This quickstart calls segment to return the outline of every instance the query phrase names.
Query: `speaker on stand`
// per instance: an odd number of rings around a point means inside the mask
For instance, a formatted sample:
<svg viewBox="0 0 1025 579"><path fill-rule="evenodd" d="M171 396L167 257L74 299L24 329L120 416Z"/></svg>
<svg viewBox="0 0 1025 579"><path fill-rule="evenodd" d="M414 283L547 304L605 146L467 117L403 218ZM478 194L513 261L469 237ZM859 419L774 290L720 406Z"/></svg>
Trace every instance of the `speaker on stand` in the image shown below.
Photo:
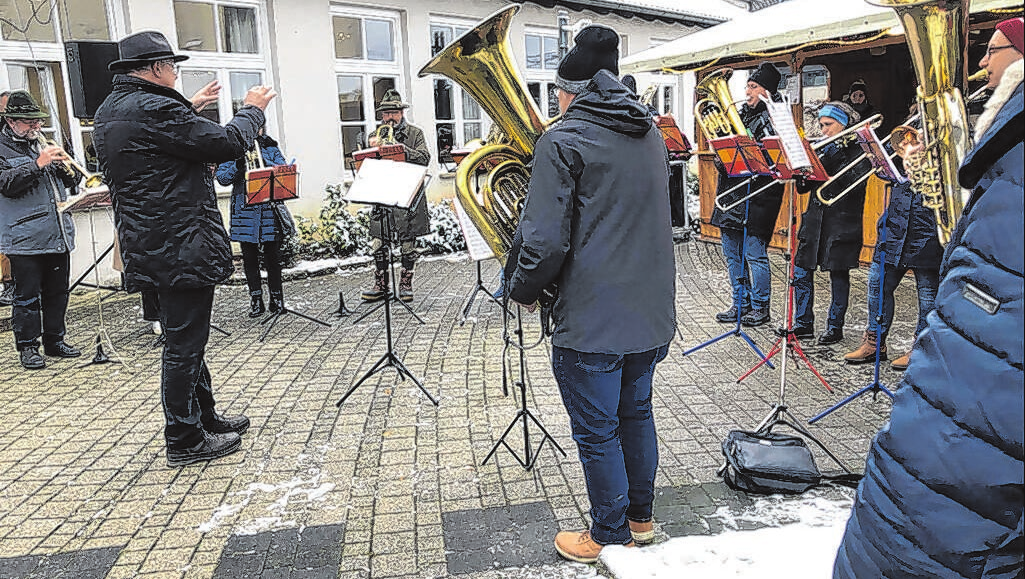
<svg viewBox="0 0 1025 579"><path fill-rule="evenodd" d="M64 44L71 92L73 113L78 119L92 119L97 109L112 90L113 73L107 70L108 63L119 59L118 42L102 41L69 41Z"/></svg>

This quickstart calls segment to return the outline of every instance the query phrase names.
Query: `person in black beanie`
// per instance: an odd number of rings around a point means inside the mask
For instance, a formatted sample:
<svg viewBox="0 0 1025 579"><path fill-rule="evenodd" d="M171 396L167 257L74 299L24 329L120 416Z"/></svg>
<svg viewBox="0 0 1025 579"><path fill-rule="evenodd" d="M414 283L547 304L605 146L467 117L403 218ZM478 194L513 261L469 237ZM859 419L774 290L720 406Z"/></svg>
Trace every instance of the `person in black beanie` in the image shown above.
<svg viewBox="0 0 1025 579"><path fill-rule="evenodd" d="M770 321L769 307L770 303L771 281L767 250L781 206L785 186L780 182L727 212L715 207L710 224L720 228L723 254L727 262L733 295L733 306L715 316L718 322L735 324L738 315L745 326L760 326ZM765 61L749 76L745 91L746 101L740 109L741 120L754 139L760 141L765 137L775 134L762 95L779 101L778 87L782 77L775 66ZM746 181L747 177L729 177L720 165L716 196ZM750 191L755 191L768 183L772 177L759 177L750 182ZM746 259L741 254L742 245Z"/></svg>
<svg viewBox="0 0 1025 579"><path fill-rule="evenodd" d="M554 541L559 555L578 562L595 562L604 545L648 542L653 539L652 507L658 454L651 400L654 368L665 356L675 329L674 290L675 267L670 216L667 148L648 111L618 79L618 34L605 26L588 26L575 37L575 45L559 65L556 81L562 120L541 136L536 144L528 194L513 248L507 263L509 297L530 310L544 288L556 282L560 292L553 307L552 366L576 441L590 500L591 529L559 532Z"/></svg>

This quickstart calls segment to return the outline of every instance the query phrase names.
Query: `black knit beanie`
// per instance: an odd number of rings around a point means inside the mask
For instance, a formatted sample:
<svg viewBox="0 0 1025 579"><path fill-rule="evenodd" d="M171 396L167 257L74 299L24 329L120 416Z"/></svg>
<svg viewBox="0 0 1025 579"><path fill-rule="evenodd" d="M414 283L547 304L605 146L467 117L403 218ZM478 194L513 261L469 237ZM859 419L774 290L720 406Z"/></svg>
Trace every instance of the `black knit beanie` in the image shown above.
<svg viewBox="0 0 1025 579"><path fill-rule="evenodd" d="M574 45L559 65L556 77L556 85L567 93L576 94L583 92L592 77L603 68L618 77L618 51L619 35L611 28L600 25L591 25L581 30L574 39Z"/></svg>
<svg viewBox="0 0 1025 579"><path fill-rule="evenodd" d="M778 92L781 76L777 68L773 65L767 62L763 62L754 73L749 76L748 80L756 83L767 90L770 94L775 94Z"/></svg>

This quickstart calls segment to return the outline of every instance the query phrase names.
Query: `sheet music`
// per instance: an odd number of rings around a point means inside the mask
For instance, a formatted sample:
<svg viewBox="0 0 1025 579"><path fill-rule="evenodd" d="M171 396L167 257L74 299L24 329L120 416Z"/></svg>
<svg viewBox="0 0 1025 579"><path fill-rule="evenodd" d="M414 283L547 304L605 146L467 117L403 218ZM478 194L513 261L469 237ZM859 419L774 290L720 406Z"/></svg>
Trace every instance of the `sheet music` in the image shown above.
<svg viewBox="0 0 1025 579"><path fill-rule="evenodd" d="M428 168L420 165L383 159L365 159L346 195L347 200L354 203L360 203L382 205L409 209L424 183Z"/></svg>
<svg viewBox="0 0 1025 579"><path fill-rule="evenodd" d="M467 246L470 257L475 261L479 261L497 257L490 247L457 198L453 200L452 205L465 241Z"/></svg>
<svg viewBox="0 0 1025 579"><path fill-rule="evenodd" d="M786 154L790 167L796 170L811 167L812 163L808 157L792 115L789 99L784 98L783 102L775 102L762 98L767 106L774 128Z"/></svg>

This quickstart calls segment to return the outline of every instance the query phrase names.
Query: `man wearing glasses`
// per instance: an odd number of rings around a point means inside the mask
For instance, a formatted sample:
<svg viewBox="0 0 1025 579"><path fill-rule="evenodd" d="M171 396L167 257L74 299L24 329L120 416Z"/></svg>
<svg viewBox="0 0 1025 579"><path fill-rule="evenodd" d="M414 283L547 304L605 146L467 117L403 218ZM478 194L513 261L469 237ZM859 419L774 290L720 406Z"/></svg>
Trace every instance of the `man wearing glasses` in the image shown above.
<svg viewBox="0 0 1025 579"><path fill-rule="evenodd" d="M205 105L216 101L221 87L214 81L188 99L176 90L178 63L189 56L174 54L166 38L159 32L145 30L118 41L120 58L107 67L117 74L112 92L96 112L93 138L99 162L109 185L124 267L127 291L154 291L159 298L161 323L166 339L162 364L162 397L168 465L179 466L220 457L236 452L251 421L244 416L225 417L216 412L210 373L204 359L214 295L214 286L228 279L234 270L229 241L217 203L210 166L242 157L265 122L264 109L277 94L269 87L251 87L235 117L223 127L197 114Z"/></svg>
<svg viewBox="0 0 1025 579"><path fill-rule="evenodd" d="M80 356L80 351L64 342L71 251L74 247L74 226L71 216L58 211L58 203L66 201L69 189L77 185L80 178L60 165L68 156L60 146L47 144L41 136L43 121L50 115L41 109L29 92L18 90L9 95L0 133L0 252L10 259L14 283L12 322L20 363L27 369L42 369L47 363L39 351L41 338L44 353L48 356L64 358Z"/></svg>

